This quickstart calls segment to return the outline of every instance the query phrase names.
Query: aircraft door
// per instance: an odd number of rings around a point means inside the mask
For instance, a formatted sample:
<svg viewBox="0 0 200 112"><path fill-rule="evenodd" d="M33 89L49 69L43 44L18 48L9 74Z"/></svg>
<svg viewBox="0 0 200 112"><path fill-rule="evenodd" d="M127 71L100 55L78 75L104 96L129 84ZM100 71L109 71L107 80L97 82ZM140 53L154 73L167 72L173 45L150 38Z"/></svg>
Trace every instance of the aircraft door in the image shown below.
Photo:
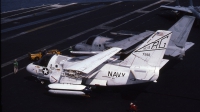
<svg viewBox="0 0 200 112"><path fill-rule="evenodd" d="M53 83L57 83L59 80L62 73L63 68L62 67L60 64L56 63L55 64L51 64L51 67L50 67L52 71L51 70L50 77L50 82Z"/></svg>
<svg viewBox="0 0 200 112"><path fill-rule="evenodd" d="M42 72L43 67L39 66L36 66L36 73L38 76L42 76L43 78L44 74Z"/></svg>

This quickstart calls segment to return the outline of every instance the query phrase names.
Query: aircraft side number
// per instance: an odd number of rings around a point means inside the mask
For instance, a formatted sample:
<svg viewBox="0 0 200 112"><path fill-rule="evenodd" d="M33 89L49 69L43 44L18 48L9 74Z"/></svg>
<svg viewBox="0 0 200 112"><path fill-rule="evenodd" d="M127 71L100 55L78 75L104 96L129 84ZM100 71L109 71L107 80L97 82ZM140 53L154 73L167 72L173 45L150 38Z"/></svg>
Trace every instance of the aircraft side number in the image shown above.
<svg viewBox="0 0 200 112"><path fill-rule="evenodd" d="M150 56L150 53L143 53L144 56Z"/></svg>

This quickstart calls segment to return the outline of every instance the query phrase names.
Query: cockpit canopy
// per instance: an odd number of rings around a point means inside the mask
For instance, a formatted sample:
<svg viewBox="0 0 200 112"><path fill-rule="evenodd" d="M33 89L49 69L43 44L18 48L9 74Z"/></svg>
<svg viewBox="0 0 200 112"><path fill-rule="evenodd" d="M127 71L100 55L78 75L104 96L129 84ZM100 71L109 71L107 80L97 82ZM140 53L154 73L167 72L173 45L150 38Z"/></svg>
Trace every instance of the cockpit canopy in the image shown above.
<svg viewBox="0 0 200 112"><path fill-rule="evenodd" d="M85 44L90 45L92 45L94 41L96 38L96 36L93 36L88 39L87 40L85 43Z"/></svg>
<svg viewBox="0 0 200 112"><path fill-rule="evenodd" d="M44 56L39 60L35 62L33 62L33 64L41 66L47 67L48 64L50 60L53 56L53 54L48 54Z"/></svg>

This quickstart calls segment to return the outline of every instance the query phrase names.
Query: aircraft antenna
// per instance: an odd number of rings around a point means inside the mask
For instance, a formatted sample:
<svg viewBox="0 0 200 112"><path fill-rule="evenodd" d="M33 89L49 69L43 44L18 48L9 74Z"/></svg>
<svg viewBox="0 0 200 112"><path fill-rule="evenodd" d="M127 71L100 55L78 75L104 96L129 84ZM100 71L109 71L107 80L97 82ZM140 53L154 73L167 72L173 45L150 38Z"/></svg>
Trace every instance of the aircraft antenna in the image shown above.
<svg viewBox="0 0 200 112"><path fill-rule="evenodd" d="M193 6L193 2L194 1L190 0L190 6Z"/></svg>
<svg viewBox="0 0 200 112"><path fill-rule="evenodd" d="M180 6L179 1L180 0L176 0L177 5Z"/></svg>

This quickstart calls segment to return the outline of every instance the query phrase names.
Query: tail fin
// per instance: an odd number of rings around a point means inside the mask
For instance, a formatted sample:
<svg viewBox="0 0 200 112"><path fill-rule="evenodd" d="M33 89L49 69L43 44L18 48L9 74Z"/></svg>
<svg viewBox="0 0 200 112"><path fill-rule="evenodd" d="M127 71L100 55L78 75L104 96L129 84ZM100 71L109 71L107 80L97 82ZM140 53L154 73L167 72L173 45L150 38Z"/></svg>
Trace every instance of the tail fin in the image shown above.
<svg viewBox="0 0 200 112"><path fill-rule="evenodd" d="M165 55L169 55L170 56L175 57L179 55L179 57L182 61L183 56L185 55L185 51L194 45L194 43L190 42L186 42L190 32L195 19L195 17L191 16L184 16L170 28L169 31L172 31L173 33L172 35L166 51L165 54Z"/></svg>
<svg viewBox="0 0 200 112"><path fill-rule="evenodd" d="M169 44L169 46L173 46L175 43L175 45L180 47L184 47L187 39L190 32L195 19L195 17L191 16L184 16L170 28L170 29L168 30L173 32L170 42L171 41Z"/></svg>
<svg viewBox="0 0 200 112"><path fill-rule="evenodd" d="M126 66L138 65L139 66L145 66L149 65L151 66L155 66L159 67L161 63L163 57L168 44L172 33L171 31L159 30L158 30L149 38L134 51L123 61L122 60L121 65Z"/></svg>

